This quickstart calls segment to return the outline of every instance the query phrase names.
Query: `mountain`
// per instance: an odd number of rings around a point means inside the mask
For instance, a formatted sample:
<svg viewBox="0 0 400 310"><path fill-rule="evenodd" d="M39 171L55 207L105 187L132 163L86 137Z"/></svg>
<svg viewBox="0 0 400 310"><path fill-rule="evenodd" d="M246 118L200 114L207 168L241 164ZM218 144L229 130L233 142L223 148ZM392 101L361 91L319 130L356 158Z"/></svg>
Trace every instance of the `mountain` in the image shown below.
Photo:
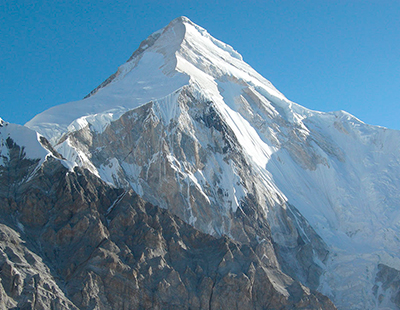
<svg viewBox="0 0 400 310"><path fill-rule="evenodd" d="M239 309L336 309L329 299L318 292L312 291L260 257L264 248L238 242L226 236L216 237L200 232L166 210L155 206L144 200L131 190L110 186L88 170L74 166L53 149L45 138L25 127L2 122L0 129L2 161L0 171L0 309L219 309L229 307ZM268 225L260 228L270 241ZM16 143L27 142L24 147Z"/></svg>
<svg viewBox="0 0 400 310"><path fill-rule="evenodd" d="M333 307L320 293L329 297L339 309L400 308L397 277L400 269L399 251L400 159L400 132L365 124L344 111L325 113L310 110L288 100L267 80L250 67L232 47L214 38L185 17L180 17L142 42L127 62L83 100L56 106L36 116L22 128L38 135L30 142L15 143L19 148L42 145L47 155L38 154L38 161L19 172L20 162L11 169L10 151L15 144L2 142L3 171L18 171L19 178L1 175L5 186L1 194L11 200L9 184L17 184L27 191L13 191L13 199L31 201L30 190L42 191L44 184L31 182L33 175L51 186L54 176L44 168L50 162L58 163L62 172L57 178L68 179L50 192L63 192L64 187L72 191L55 197L47 203L58 206L62 215L62 202L71 207L75 203L64 198L76 195L88 205L97 200L85 216L108 235L113 244L99 254L89 239L99 234L77 228L83 241L70 242L67 246L50 238L43 241L50 250L73 251L81 246L88 249L85 257L95 257L95 262L81 260L57 267L57 278L63 279L59 287L64 297L80 307L108 308L115 293L110 284L114 280L122 292L130 292L128 277L119 273L116 281L110 277L118 260L142 276L144 281L134 287L142 295L134 300L153 300L145 304L160 307L174 305L173 295L194 296L183 307L205 308L200 287L186 284L183 265L189 265L190 271L201 270L197 283L213 279L210 299L226 297L233 291L244 292L242 278L248 279L246 303L236 294L216 304L208 303L211 308L217 308L233 298L238 308L278 308L280 299L282 307L328 308ZM134 253L136 248L153 253L142 260L154 267L148 260L156 258L178 274L183 285L160 272L153 278L148 271L126 262L125 248ZM159 247L131 237L141 233L134 215L121 221L117 231L110 233L108 216L125 217L131 212L156 231ZM21 220L21 210L3 224L29 238L20 227L31 227ZM191 240L163 234L163 222L184 221L172 226ZM85 286L86 297L74 297L78 289L67 286L88 276L92 284ZM62 220L71 232L81 219L80 207L74 206L71 218ZM164 290L153 286L162 279L167 282L164 287L173 287L163 300L150 294ZM41 250L35 252L49 265L59 258ZM58 222L44 217L41 224L57 232ZM170 242L179 244L185 251L170 255ZM260 298L260 285L266 287L272 303ZM253 266L262 280L252 281ZM227 254L230 258L229 267L221 269ZM39 210L35 198L27 205ZM108 265L108 254L114 258L114 265ZM150 209L137 208L138 200ZM32 241L31 251L41 248ZM220 287L233 287L227 291L215 290ZM5 215L10 207L9 201L4 208ZM145 305L131 303L127 308ZM34 236L48 236L42 231ZM200 269L193 265L192 260L198 262ZM103 196L108 198L105 208ZM95 292L103 292L97 299ZM74 181L84 176L85 181ZM174 255L180 258L176 265Z"/></svg>

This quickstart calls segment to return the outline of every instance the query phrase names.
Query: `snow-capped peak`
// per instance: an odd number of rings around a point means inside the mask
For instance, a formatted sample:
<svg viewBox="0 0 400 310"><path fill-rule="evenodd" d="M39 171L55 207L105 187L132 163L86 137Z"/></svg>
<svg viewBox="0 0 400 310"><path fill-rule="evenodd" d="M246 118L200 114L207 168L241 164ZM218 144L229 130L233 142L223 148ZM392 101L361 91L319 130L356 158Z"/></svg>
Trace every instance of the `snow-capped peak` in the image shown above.
<svg viewBox="0 0 400 310"><path fill-rule="evenodd" d="M64 157L97 173L104 180L117 186L126 185L160 205L177 207L176 214L207 232L231 234L233 228L224 220L239 210L241 201L249 193L259 198L277 242L286 243L286 232L281 229L277 206L294 205L329 246L332 253L321 281L321 291L331 296L345 308L356 299L361 303L351 309L365 309L375 302L373 295L369 293L374 285L374 270L379 262L400 270L400 241L397 237L400 225L400 194L397 190L400 186L400 133L367 125L345 112L326 113L311 111L288 100L265 79L243 61L242 57L230 46L214 38L205 30L183 16L148 37L122 66L84 100L53 107L32 119L27 126L38 131L55 145L63 134L86 128L78 134L66 137L56 148ZM227 150L240 155L235 159Z"/></svg>
<svg viewBox="0 0 400 310"><path fill-rule="evenodd" d="M30 121L26 125L42 134L54 144L64 134L70 130L75 130L89 123L88 119L102 119L106 122L100 127L104 127L111 121L116 119L129 109L133 109L150 101L162 98L189 84L194 85L207 90L207 96L213 101L217 101L222 98L220 82L233 81L238 85L258 88L270 97L289 102L275 87L242 60L242 56L230 46L212 37L206 30L195 24L185 17L175 19L162 29L154 33L144 40L126 63L119 67L117 71L92 92L83 100L53 107L36 116Z"/></svg>
<svg viewBox="0 0 400 310"><path fill-rule="evenodd" d="M133 53L128 62L132 60L143 52L150 50L170 56L176 53L185 54L185 51L190 50L203 53L198 54L199 57L204 57L212 53L217 53L221 59L226 60L228 55L239 60L243 60L242 56L229 45L212 37L205 29L197 25L186 17L182 16L173 20L165 27L155 32L142 42L137 50ZM203 50L206 45L207 50Z"/></svg>
<svg viewBox="0 0 400 310"><path fill-rule="evenodd" d="M155 32L142 42L139 47L132 55L126 63L120 67L116 73L109 78L97 88L88 95L91 96L102 88L125 77L128 73L136 67L138 61L142 58L144 53L153 53L162 54L164 58L164 64L162 68L163 73L167 75L173 75L179 72L189 76L193 80L198 82L204 79L204 74L209 76L212 79L219 79L223 76L235 77L239 81L246 82L252 85L267 85L276 93L283 97L268 81L247 64L243 60L242 56L229 45L213 37L203 28L190 21L187 17L182 16L173 20L165 27Z"/></svg>

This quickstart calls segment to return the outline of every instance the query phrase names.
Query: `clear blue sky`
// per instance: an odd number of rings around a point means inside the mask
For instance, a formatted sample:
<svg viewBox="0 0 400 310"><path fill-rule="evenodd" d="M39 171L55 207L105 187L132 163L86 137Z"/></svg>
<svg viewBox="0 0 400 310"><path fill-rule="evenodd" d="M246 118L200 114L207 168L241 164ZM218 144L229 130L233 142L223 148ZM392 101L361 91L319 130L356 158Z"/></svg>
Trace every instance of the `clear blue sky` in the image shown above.
<svg viewBox="0 0 400 310"><path fill-rule="evenodd" d="M400 1L370 0L256 1L144 1L48 1L0 0L0 116L7 121L22 124L49 107L82 98L109 76L123 63L149 34L163 27L176 17L184 15L208 30L211 35L233 46L243 57L251 65L290 99L308 108L323 111L345 110L367 123L400 130Z"/></svg>

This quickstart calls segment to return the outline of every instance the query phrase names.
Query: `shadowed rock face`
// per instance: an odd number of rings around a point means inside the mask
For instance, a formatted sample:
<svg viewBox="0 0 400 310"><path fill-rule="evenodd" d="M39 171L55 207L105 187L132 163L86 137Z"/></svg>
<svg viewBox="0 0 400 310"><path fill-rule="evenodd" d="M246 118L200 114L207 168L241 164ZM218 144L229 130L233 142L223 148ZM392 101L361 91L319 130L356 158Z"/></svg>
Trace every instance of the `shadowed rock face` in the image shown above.
<svg viewBox="0 0 400 310"><path fill-rule="evenodd" d="M376 284L373 289L373 292L378 302L380 307L383 309L387 308L388 309L400 309L400 271L383 264L378 264L378 271L375 280Z"/></svg>
<svg viewBox="0 0 400 310"><path fill-rule="evenodd" d="M282 272L277 266L260 259L260 246L236 241L225 236L217 238L198 231L165 209L161 209L145 201L132 191L112 188L87 170L77 168L73 171L68 171L57 158L49 157L40 167L36 161L29 160L21 156L20 146L10 143L10 157L5 166L0 167L0 269L0 308L41 309L210 309L334 309L332 303L325 297L308 289ZM28 180L26 174L35 170ZM243 223L249 220L243 215ZM251 213L250 207L245 212Z"/></svg>
<svg viewBox="0 0 400 310"><path fill-rule="evenodd" d="M17 232L6 225L0 223L0 268L1 272L0 281L0 309L78 309L65 295L58 285L51 271L42 260L40 256L29 250L25 243Z"/></svg>
<svg viewBox="0 0 400 310"><path fill-rule="evenodd" d="M76 160L71 154L73 148L85 154L86 158L80 159L80 165L99 173L103 179L127 190L132 188L147 201L167 209L200 231L216 236L227 235L236 241L251 245L265 264L283 270L312 289L317 289L322 268L315 261L324 262L328 254L326 245L297 210L285 202L284 198L279 196L267 178L251 161L245 154L232 129L229 127L214 103L197 95L192 87L185 87L175 93L176 99L170 108L172 117L167 117L160 107L166 102L150 102L136 109L127 112L100 132L89 126L68 134L55 148L72 160Z"/></svg>

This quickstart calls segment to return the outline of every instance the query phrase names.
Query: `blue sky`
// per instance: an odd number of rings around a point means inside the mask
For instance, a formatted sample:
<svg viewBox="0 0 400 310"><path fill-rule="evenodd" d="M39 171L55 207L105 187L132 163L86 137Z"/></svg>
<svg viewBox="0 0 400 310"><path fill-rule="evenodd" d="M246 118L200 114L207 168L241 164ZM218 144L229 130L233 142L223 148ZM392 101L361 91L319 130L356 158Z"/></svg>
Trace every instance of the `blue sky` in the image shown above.
<svg viewBox="0 0 400 310"><path fill-rule="evenodd" d="M2 0L0 4L0 117L9 122L23 124L37 114L52 106L81 99L110 75L125 61L148 35L166 25L174 18L183 15L208 30L211 35L233 46L249 64L269 80L288 98L308 108L323 111L345 110L367 123L400 130L400 1L337 0L283 1L164 1L44 1Z"/></svg>

